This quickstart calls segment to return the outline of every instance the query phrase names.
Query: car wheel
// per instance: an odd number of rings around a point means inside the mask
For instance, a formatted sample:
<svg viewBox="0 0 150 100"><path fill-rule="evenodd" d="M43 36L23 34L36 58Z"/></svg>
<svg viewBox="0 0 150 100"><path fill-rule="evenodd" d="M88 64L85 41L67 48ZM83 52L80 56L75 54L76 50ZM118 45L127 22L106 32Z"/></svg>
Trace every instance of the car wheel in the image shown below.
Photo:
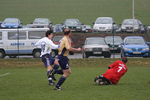
<svg viewBox="0 0 150 100"><path fill-rule="evenodd" d="M9 58L16 58L16 56L9 56Z"/></svg>
<svg viewBox="0 0 150 100"><path fill-rule="evenodd" d="M110 58L111 56L111 54L109 52L104 54L104 58Z"/></svg>
<svg viewBox="0 0 150 100"><path fill-rule="evenodd" d="M33 57L36 58L40 58L41 53L40 50L35 50L33 53Z"/></svg>
<svg viewBox="0 0 150 100"><path fill-rule="evenodd" d="M0 58L4 58L5 56L5 52L2 50L0 50Z"/></svg>
<svg viewBox="0 0 150 100"><path fill-rule="evenodd" d="M87 53L85 53L85 58L89 58L89 54Z"/></svg>

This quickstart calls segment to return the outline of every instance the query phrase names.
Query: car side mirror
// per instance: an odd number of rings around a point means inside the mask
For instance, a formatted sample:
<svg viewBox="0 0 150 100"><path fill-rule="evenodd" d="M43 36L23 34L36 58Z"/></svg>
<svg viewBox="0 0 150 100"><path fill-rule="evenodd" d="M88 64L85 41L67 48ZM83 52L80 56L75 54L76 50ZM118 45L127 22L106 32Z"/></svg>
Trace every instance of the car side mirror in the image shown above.
<svg viewBox="0 0 150 100"><path fill-rule="evenodd" d="M113 22L113 25L117 23Z"/></svg>
<svg viewBox="0 0 150 100"><path fill-rule="evenodd" d="M121 43L121 45L124 45L124 43Z"/></svg>
<svg viewBox="0 0 150 100"><path fill-rule="evenodd" d="M108 44L109 47L112 45Z"/></svg>

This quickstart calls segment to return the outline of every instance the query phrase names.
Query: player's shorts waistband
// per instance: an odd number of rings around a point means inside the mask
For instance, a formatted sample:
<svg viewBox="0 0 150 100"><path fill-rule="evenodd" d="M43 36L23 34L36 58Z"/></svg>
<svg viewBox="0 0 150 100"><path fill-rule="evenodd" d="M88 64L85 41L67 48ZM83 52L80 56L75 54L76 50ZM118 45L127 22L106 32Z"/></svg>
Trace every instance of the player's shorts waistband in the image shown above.
<svg viewBox="0 0 150 100"><path fill-rule="evenodd" d="M42 57L48 57L52 55L49 54L46 54L42 55Z"/></svg>
<svg viewBox="0 0 150 100"><path fill-rule="evenodd" d="M58 59L61 58L69 60L67 56L59 55L58 54Z"/></svg>

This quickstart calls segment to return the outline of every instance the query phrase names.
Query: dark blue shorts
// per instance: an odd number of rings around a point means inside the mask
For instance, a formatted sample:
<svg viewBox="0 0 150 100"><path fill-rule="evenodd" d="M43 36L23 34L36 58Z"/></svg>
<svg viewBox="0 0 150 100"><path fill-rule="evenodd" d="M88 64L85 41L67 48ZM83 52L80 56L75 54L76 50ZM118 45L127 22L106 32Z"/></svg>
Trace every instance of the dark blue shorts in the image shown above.
<svg viewBox="0 0 150 100"><path fill-rule="evenodd" d="M45 67L47 67L54 64L55 59L49 54L46 54L42 56L42 59L41 57L43 64L44 62Z"/></svg>
<svg viewBox="0 0 150 100"><path fill-rule="evenodd" d="M59 63L62 70L70 69L69 68L69 60L67 56L58 55Z"/></svg>

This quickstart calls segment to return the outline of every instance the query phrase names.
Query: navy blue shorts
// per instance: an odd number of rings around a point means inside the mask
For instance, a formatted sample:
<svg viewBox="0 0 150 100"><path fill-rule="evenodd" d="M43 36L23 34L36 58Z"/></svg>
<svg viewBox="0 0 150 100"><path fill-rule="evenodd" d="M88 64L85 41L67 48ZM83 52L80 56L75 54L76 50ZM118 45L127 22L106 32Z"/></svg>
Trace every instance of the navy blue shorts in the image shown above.
<svg viewBox="0 0 150 100"><path fill-rule="evenodd" d="M44 62L45 67L47 67L54 64L55 59L49 54L46 54L42 56L42 59L41 57L43 64Z"/></svg>
<svg viewBox="0 0 150 100"><path fill-rule="evenodd" d="M69 60L67 56L58 55L59 63L62 70L70 69L69 68Z"/></svg>

